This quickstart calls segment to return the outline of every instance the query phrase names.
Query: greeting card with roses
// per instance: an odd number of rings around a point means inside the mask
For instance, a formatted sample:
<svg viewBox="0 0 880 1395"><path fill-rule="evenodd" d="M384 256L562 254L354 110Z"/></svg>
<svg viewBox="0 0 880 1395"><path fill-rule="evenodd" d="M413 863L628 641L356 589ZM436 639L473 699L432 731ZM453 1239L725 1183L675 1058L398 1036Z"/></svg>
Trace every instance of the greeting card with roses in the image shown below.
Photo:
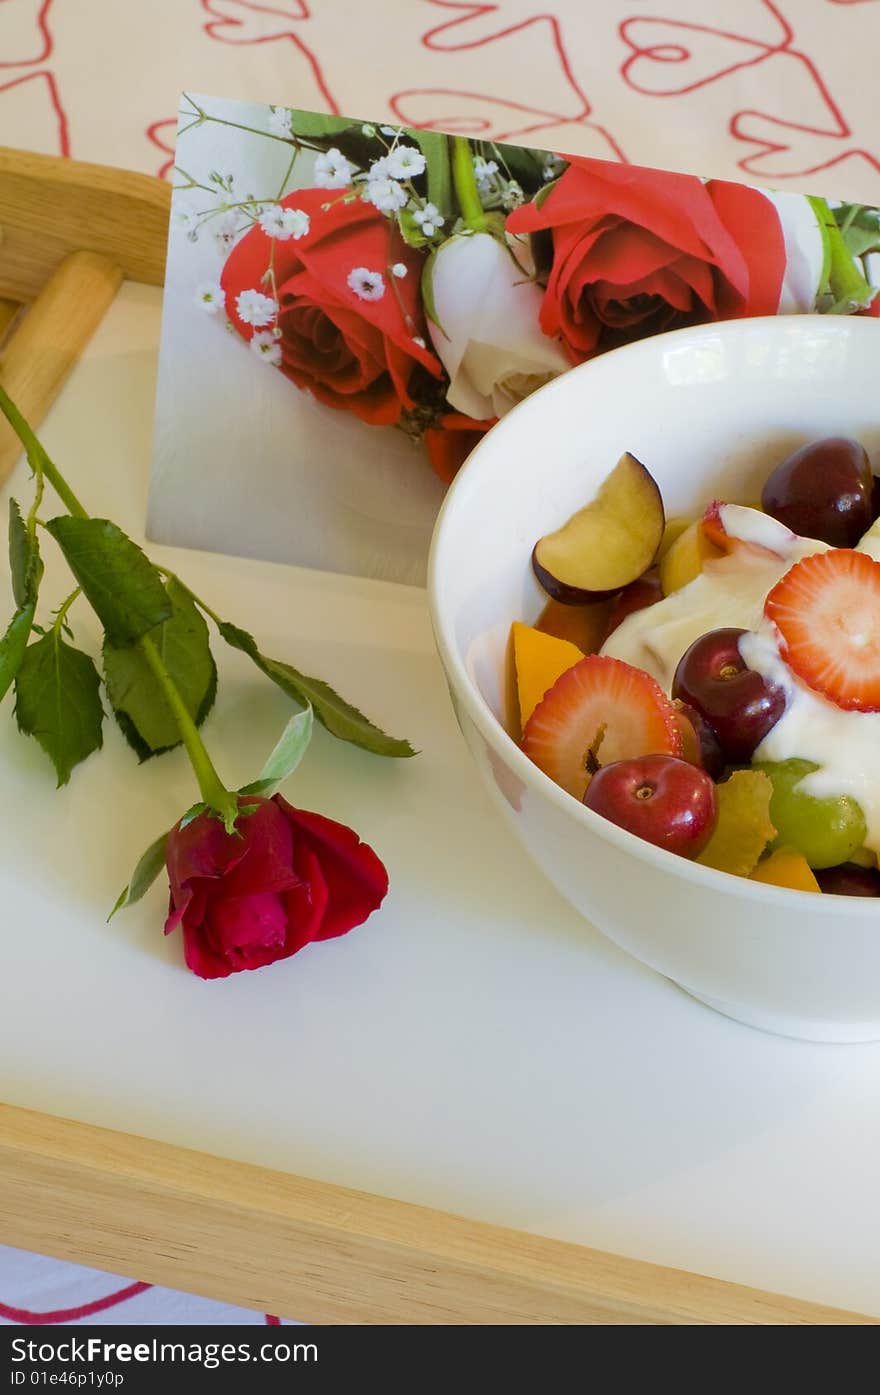
<svg viewBox="0 0 880 1395"><path fill-rule="evenodd" d="M480 436L523 398L570 367L638 338L691 324L738 317L809 312L875 314L880 308L880 211L872 207L509 145L480 138L185 94L181 100L157 412L156 452L150 511L150 532L159 540L405 581L423 581L428 539L443 492Z"/></svg>

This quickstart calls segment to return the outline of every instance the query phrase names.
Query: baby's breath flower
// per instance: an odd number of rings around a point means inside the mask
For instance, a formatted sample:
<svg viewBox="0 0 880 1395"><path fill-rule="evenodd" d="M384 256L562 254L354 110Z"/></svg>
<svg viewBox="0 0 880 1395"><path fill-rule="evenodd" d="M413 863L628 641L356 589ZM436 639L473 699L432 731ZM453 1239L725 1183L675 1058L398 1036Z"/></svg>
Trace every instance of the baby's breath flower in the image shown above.
<svg viewBox="0 0 880 1395"><path fill-rule="evenodd" d="M387 125L384 125L379 128L382 134L388 137L394 138L399 134L398 129Z"/></svg>
<svg viewBox="0 0 880 1395"><path fill-rule="evenodd" d="M250 338L250 348L261 360L272 366L280 365L282 357L281 347L271 331L259 330Z"/></svg>
<svg viewBox="0 0 880 1395"><path fill-rule="evenodd" d="M225 256L231 250L239 231L238 214L233 210L229 210L218 219L212 221L214 239L220 253Z"/></svg>
<svg viewBox="0 0 880 1395"><path fill-rule="evenodd" d="M182 231L188 234L193 232L197 232L199 224L199 218L197 212L191 207L187 205L181 205L175 209L174 216L175 223L180 227Z"/></svg>
<svg viewBox="0 0 880 1395"><path fill-rule="evenodd" d="M486 161L483 157L474 157L474 175L479 186L487 186L491 184L493 177L498 171L498 164L493 160Z"/></svg>
<svg viewBox="0 0 880 1395"><path fill-rule="evenodd" d="M406 265L400 261L391 266L391 272L394 277L398 279L404 278L408 273L408 269Z"/></svg>
<svg viewBox="0 0 880 1395"><path fill-rule="evenodd" d="M524 202L524 194L522 189L518 182L511 180L507 184L502 196L502 204L505 209L510 210L517 208Z"/></svg>
<svg viewBox="0 0 880 1395"><path fill-rule="evenodd" d="M373 138L377 135L376 127L370 123L366 123L361 126L361 132L363 136L369 139Z"/></svg>
<svg viewBox="0 0 880 1395"><path fill-rule="evenodd" d="M276 301L272 298L255 289L248 289L239 293L236 302L236 309L241 322L256 327L260 327L270 324L275 318L277 311Z"/></svg>
<svg viewBox="0 0 880 1395"><path fill-rule="evenodd" d="M225 296L221 286L218 282L203 282L196 287L196 302L206 313L214 314L225 305Z"/></svg>
<svg viewBox="0 0 880 1395"><path fill-rule="evenodd" d="M365 197L370 202L383 213L393 213L404 207L408 200L408 194L401 184L390 178L370 178L367 183Z"/></svg>
<svg viewBox="0 0 880 1395"><path fill-rule="evenodd" d="M382 298L385 292L385 282L381 273L362 267L352 269L347 279L347 283L350 289L361 299L369 301L376 301Z"/></svg>
<svg viewBox="0 0 880 1395"><path fill-rule="evenodd" d="M292 114L289 109L278 106L271 106L268 121L268 130L272 134L288 140L292 135Z"/></svg>
<svg viewBox="0 0 880 1395"><path fill-rule="evenodd" d="M407 179L415 177L423 173L426 167L426 158L416 146L399 145L387 157L388 170L392 177L400 179Z"/></svg>
<svg viewBox="0 0 880 1395"><path fill-rule="evenodd" d="M294 208L283 208L277 204L264 210L259 217L259 224L266 235L280 241L300 238L308 233L310 228L310 218L303 210Z"/></svg>
<svg viewBox="0 0 880 1395"><path fill-rule="evenodd" d="M367 173L367 177L369 181L377 181L391 177L389 162L389 158L386 154L375 159L369 166Z"/></svg>
<svg viewBox="0 0 880 1395"><path fill-rule="evenodd" d="M423 235L428 238L432 237L438 229L444 225L445 219L433 203L427 202L424 206L413 211L413 220L420 229Z"/></svg>
<svg viewBox="0 0 880 1395"><path fill-rule="evenodd" d="M324 153L318 155L315 160L313 177L315 186L326 188L343 188L348 186L351 182L353 167L340 150L334 147Z"/></svg>

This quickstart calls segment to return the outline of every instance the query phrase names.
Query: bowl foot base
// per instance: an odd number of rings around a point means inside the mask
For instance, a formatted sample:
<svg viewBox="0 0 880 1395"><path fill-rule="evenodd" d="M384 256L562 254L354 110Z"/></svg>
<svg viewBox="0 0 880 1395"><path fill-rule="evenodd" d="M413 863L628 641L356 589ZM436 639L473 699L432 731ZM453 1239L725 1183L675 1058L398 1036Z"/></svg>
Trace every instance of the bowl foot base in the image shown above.
<svg viewBox="0 0 880 1395"><path fill-rule="evenodd" d="M819 1019L811 1019L766 1012L743 1005L707 997L683 985L677 984L688 995L713 1010L740 1023L767 1033L818 1043L856 1044L880 1041L880 1021L841 1023Z"/></svg>

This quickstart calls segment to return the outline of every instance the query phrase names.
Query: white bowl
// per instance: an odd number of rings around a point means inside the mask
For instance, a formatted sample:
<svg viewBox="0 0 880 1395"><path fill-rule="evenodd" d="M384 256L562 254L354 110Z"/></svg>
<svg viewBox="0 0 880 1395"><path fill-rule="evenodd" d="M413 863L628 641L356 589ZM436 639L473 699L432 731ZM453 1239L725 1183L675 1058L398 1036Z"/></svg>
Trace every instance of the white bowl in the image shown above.
<svg viewBox="0 0 880 1395"><path fill-rule="evenodd" d="M756 498L771 467L798 444L829 434L854 435L880 463L880 322L866 318L794 316L726 322L657 336L598 357L558 378L512 411L482 440L450 489L436 526L429 565L429 596L436 638L459 724L485 784L525 848L563 895L614 942L710 1006L751 1026L813 1041L880 1040L880 908L870 899L818 895L771 887L706 869L657 848L597 816L557 786L527 759L502 726L504 656L512 620L535 621L545 599L531 572L532 544L586 502L625 449L645 462L660 485L668 514L698 514L712 497Z"/></svg>

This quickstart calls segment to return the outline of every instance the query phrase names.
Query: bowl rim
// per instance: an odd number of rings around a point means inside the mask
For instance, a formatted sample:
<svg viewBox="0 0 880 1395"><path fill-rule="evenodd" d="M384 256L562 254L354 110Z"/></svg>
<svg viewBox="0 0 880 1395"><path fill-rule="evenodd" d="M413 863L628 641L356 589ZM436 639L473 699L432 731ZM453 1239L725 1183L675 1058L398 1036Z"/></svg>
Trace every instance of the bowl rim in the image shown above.
<svg viewBox="0 0 880 1395"><path fill-rule="evenodd" d="M607 351L564 372L521 401L480 439L447 491L433 529L427 568L427 590L430 616L437 648L455 694L483 739L524 784L594 835L662 871L671 871L711 892L735 894L748 903L817 910L815 892L773 886L702 865L656 846L601 817L557 785L528 758L488 706L471 677L458 650L443 603L442 566L457 514L464 508L482 459L514 434L523 415L539 412L555 395L575 391L586 375L606 370L609 360L637 367L639 360L654 355L670 343L697 343L708 335L736 338L748 332L799 333L819 331L828 338L846 334L867 337L880 331L880 319L863 316L830 316L815 314L758 316L691 326L659 334ZM866 898L820 893L833 904L827 908L849 918L864 919Z"/></svg>

